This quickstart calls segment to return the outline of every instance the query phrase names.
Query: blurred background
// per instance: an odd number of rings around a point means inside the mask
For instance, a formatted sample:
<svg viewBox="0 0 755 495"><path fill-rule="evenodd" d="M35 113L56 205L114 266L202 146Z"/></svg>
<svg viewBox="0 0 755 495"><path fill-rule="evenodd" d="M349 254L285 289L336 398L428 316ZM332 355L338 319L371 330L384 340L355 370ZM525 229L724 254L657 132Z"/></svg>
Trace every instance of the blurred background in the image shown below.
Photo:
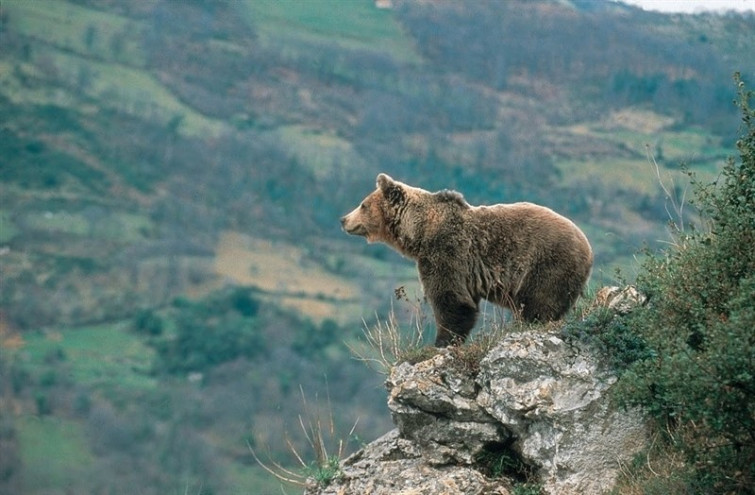
<svg viewBox="0 0 755 495"><path fill-rule="evenodd" d="M542 203L572 218L588 235L597 257L590 288L632 279L642 248L655 249L669 241L668 222L687 227L696 220L682 163L704 183L714 180L727 157L733 155L738 119L732 75L737 70L751 86L755 72L755 17L752 10L665 14L607 0L181 0L4 0L0 6L0 493L48 494L293 493L255 464L248 446L268 460L297 468L291 445L308 461L313 459L298 416L321 417L352 450L392 429L381 375L352 356L365 328L395 312L408 329L423 304L414 266L388 248L342 234L338 220L372 190L379 171L428 190L457 189L473 204L524 201Z"/></svg>

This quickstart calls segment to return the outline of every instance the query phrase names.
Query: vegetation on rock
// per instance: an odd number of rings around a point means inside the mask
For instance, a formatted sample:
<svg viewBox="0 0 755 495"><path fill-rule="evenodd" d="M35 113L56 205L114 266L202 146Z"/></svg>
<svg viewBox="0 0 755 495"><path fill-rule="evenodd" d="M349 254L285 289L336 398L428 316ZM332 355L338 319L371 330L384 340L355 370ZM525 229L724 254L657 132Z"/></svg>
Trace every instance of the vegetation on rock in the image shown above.
<svg viewBox="0 0 755 495"><path fill-rule="evenodd" d="M253 465L246 442L288 467L299 462L280 440L298 429L298 386L315 396L329 382L336 430L348 431L358 416L360 436L375 437L391 426L379 378L349 357L363 322L386 317L395 287L418 290L414 268L380 246L367 248L340 234L337 220L371 185L380 170L430 189L455 188L476 203L531 200L556 208L583 226L596 250L595 283L604 284L616 265L628 267L639 244L664 236L665 196L648 177L645 143L653 150L661 174L679 176L675 163L684 159L702 182L715 177L736 136L728 75L738 69L752 78L751 54L755 43L755 16L741 15L662 16L612 2L558 1L393 1L394 9L378 9L368 0L344 2L334 10L331 0L148 1L72 0L2 0L0 18L0 493L171 493L279 492L279 486ZM632 332L637 315L611 321L615 347L633 350L617 364L628 367L661 348ZM706 317L718 329L749 321L746 279ZM457 360L463 370L475 375L480 347ZM309 444L294 434L291 441L301 453Z"/></svg>
<svg viewBox="0 0 755 495"><path fill-rule="evenodd" d="M698 230L676 231L673 245L662 253L648 256L637 284L649 297L649 303L634 319L631 330L645 341L649 355L635 361L621 378L621 398L628 403L642 405L654 415L663 429L669 432L669 449L680 449L686 461L682 475L689 490L696 493L751 493L755 482L755 174L755 111L752 107L753 93L737 75L738 103L742 113L742 132L737 144L740 157L728 161L716 184L696 184L696 205L707 224Z"/></svg>

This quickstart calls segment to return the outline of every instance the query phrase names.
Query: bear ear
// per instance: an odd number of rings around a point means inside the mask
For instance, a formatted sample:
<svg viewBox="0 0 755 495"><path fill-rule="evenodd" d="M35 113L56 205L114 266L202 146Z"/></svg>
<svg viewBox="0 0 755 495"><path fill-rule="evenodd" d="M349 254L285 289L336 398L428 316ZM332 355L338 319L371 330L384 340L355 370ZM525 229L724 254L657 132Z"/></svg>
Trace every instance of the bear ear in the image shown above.
<svg viewBox="0 0 755 495"><path fill-rule="evenodd" d="M384 173L380 173L377 177L376 182L377 187L384 191L394 185L395 181L391 177Z"/></svg>
<svg viewBox="0 0 755 495"><path fill-rule="evenodd" d="M396 205L401 203L405 198L405 192L402 187L401 183L394 181L391 177L382 173L377 176L377 186L389 203Z"/></svg>

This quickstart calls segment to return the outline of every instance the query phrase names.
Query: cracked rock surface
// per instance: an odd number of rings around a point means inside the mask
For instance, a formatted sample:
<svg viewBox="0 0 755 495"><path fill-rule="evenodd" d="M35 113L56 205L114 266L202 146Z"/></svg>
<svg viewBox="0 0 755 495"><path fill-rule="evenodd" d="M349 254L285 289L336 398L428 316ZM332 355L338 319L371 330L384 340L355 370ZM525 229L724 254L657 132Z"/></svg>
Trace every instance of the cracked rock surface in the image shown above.
<svg viewBox="0 0 755 495"><path fill-rule="evenodd" d="M313 487L306 491L310 494L509 494L513 481L505 476L490 480L481 461L486 453L510 451L512 458L519 459L547 494L576 495L605 494L615 483L622 463L629 463L634 455L647 444L647 429L640 412L618 409L610 403L606 393L617 379L594 351L578 343L570 343L562 339L558 330L514 332L506 336L488 352L473 375L457 362L457 354L451 349L442 349L430 359L416 364L403 363L393 368L386 382L389 394L388 405L397 428L341 462L342 476L326 487Z"/></svg>

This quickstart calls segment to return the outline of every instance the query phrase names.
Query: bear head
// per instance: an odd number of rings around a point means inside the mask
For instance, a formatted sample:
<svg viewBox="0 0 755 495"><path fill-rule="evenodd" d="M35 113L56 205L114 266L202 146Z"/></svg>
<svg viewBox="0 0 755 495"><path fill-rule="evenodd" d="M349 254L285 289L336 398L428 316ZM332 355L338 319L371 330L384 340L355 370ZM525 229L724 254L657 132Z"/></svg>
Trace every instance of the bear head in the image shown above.
<svg viewBox="0 0 755 495"><path fill-rule="evenodd" d="M391 218L395 218L397 209L406 199L406 194L401 183L395 181L387 175L380 173L376 180L376 190L366 197L357 208L341 218L342 229L349 234L363 236L370 242L384 242L389 243L390 239L388 228Z"/></svg>
<svg viewBox="0 0 755 495"><path fill-rule="evenodd" d="M420 195L429 193L394 180L386 174L382 173L377 176L376 183L376 190L367 196L357 208L341 218L342 229L349 234L363 236L369 243L382 242L404 253L404 243L412 230L413 220L402 221L405 211L410 203L416 202Z"/></svg>
<svg viewBox="0 0 755 495"><path fill-rule="evenodd" d="M433 193L394 180L382 172L376 178L376 190L370 194L351 212L341 218L342 229L349 234L363 236L370 242L383 242L397 250L404 255L414 258L417 254L418 242L430 232L435 230L444 215L446 205L467 206L461 195L452 191L444 191Z"/></svg>

